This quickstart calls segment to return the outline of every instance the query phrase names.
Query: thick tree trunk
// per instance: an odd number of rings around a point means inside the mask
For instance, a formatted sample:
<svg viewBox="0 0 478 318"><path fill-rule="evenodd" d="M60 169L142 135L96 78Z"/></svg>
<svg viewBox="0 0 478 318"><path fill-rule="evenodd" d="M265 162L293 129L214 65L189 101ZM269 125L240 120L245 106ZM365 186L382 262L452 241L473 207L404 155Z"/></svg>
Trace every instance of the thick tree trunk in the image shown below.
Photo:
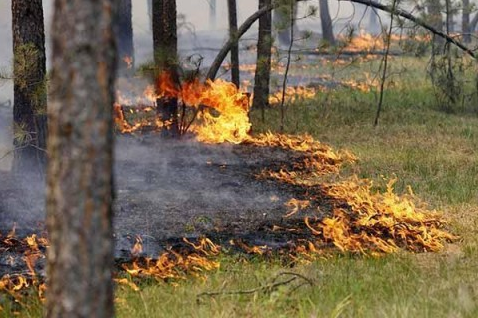
<svg viewBox="0 0 478 318"><path fill-rule="evenodd" d="M271 59L272 37L271 28L272 30L272 22L271 11L269 11L259 18L259 32L257 46L257 56L255 77L252 108L261 108L262 116L262 120L265 121L265 107L269 105L268 99L269 97L270 74L271 70ZM259 9L266 7L271 5L271 0L259 0Z"/></svg>
<svg viewBox="0 0 478 318"><path fill-rule="evenodd" d="M229 28L229 34L230 38L234 39L234 44L231 48L231 53L230 51L231 59L231 81L238 87L240 86L239 63L239 47L238 43L239 43L237 36L237 28L238 30L237 21L237 9L236 0L228 0L228 6Z"/></svg>
<svg viewBox="0 0 478 318"><path fill-rule="evenodd" d="M333 46L336 42L335 41L335 37L333 31L332 19L331 19L329 10L328 1L329 0L319 0L320 15L322 30L323 41L324 40L329 44Z"/></svg>
<svg viewBox="0 0 478 318"><path fill-rule="evenodd" d="M46 135L47 131L46 116L47 101L45 76L46 72L45 39L42 0L12 0L12 23L14 66L14 164L13 168L15 172L20 173L31 171L40 176L44 175L44 169L46 162Z"/></svg>
<svg viewBox="0 0 478 318"><path fill-rule="evenodd" d="M118 69L120 74L131 75L134 73L134 48L133 37L132 14L132 0L119 0L118 3L119 8L118 9L116 21L116 34L118 53Z"/></svg>
<svg viewBox="0 0 478 318"><path fill-rule="evenodd" d="M158 75L163 72L168 73L172 80L174 85L179 86L179 80L177 54L177 23L176 0L153 0L153 41L155 61L158 72ZM161 97L157 101L157 112L161 119L166 124L165 134L171 136L179 136L178 113L178 103L176 98Z"/></svg>
<svg viewBox="0 0 478 318"><path fill-rule="evenodd" d="M469 0L463 0L462 22L462 26L463 42L466 43L470 43L471 41L470 17L470 11L471 9Z"/></svg>
<svg viewBox="0 0 478 318"><path fill-rule="evenodd" d="M50 129L48 143L49 158L47 184L47 227L51 244L48 250L48 284L46 314L48 318L59 317L113 317L113 284L112 280L113 260L112 216L112 122L112 107L114 100L114 83L116 64L115 35L113 30L114 0L55 0L52 30L52 90L49 111L49 124Z"/></svg>

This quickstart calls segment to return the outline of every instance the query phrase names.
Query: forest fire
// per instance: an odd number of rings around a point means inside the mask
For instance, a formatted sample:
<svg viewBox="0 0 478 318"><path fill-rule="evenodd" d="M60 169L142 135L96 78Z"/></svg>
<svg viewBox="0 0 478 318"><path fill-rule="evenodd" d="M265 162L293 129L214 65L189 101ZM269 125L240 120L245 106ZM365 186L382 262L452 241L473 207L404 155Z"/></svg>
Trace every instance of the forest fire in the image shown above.
<svg viewBox="0 0 478 318"><path fill-rule="evenodd" d="M307 135L294 136L268 133L251 136L249 132L251 127L248 116L248 98L232 84L221 80L203 84L198 81L185 82L177 89L167 76L162 76L156 89L148 87L142 100L149 99L150 103L125 111L120 100L115 106L115 117L117 129L124 134L139 132L146 126L153 126L155 131L161 129L161 120L157 119L152 105L159 97L178 98L179 103L188 107L182 120L187 130L193 133L201 144L233 143L245 158L251 154L272 156L249 171L248 178L260 183L273 183L273 187L283 187L291 195L284 203L283 221L269 220L266 225L261 225L262 240L250 240L239 233L215 230L193 240L184 239L178 247L168 247L154 257L144 252L144 243L140 232L131 244L128 257L119 263L118 270L132 276L133 281L118 275L116 282L137 289L134 279L148 277L159 280L173 281L184 278L186 274L201 277L205 271L216 270L220 265L216 257L223 251L232 249L247 254L272 255L286 255L292 262L309 261L325 253L336 251L373 255L393 253L401 249L413 252L441 251L444 242L457 239L443 228L445 223L439 215L417 202L411 191L404 195L395 194L393 187L394 181L388 183L385 191L378 191L370 181L353 176L345 179L341 176L341 166L353 165L357 158L347 151L337 151ZM45 288L43 281L44 274L39 273L39 260L43 259L48 244L47 239L32 235L21 240L11 233L4 237L0 237L0 248L3 254L11 252L20 257L22 270L14 275L4 275L0 281L0 290L15 298L27 287L35 286L42 295ZM283 236L285 241L278 243L267 242L268 235ZM232 169L221 163L220 170ZM126 119L129 115L138 117L134 120ZM209 170L215 166L209 161Z"/></svg>
<svg viewBox="0 0 478 318"><path fill-rule="evenodd" d="M231 83L219 79L202 83L197 79L183 83L177 88L168 73L162 73L158 78L156 89L152 86L147 86L143 95L154 105L159 98L177 98L182 107L180 118L181 132L191 131L195 133L199 141L210 143L220 143L224 142L239 143L248 138L248 133L251 127L248 119L249 103L248 96L241 92ZM163 123L159 120L137 122L133 124L128 123L121 108L121 103L116 103L115 108L115 119L118 129L123 133L130 133L139 129L144 125L155 125L159 130Z"/></svg>
<svg viewBox="0 0 478 318"><path fill-rule="evenodd" d="M135 257L130 264L123 264L122 267L128 274L134 277L150 277L158 280L175 279L184 279L184 272L196 276L200 276L202 272L213 270L219 268L219 262L210 259L220 253L220 247L213 243L210 239L202 238L196 244L185 239L183 240L186 245L186 249L179 251L170 250L161 254L156 260L146 257ZM138 241L133 248L138 249Z"/></svg>
<svg viewBox="0 0 478 318"><path fill-rule="evenodd" d="M354 177L340 182L340 168L344 163L353 164L356 160L355 156L346 151L336 152L331 148L315 140L310 136L292 136L270 133L251 136L247 133L251 126L247 115L248 109L247 100L232 84L221 80L202 84L197 81L183 84L179 90L171 86L168 76L162 76L157 84L162 95L176 97L186 104L198 109L201 114L191 130L196 134L198 141L209 143L220 143L227 142L258 147L278 148L297 154L292 162L274 167L268 167L256 174L256 178L271 180L295 186L299 191L299 196L289 200L286 204L289 210L285 217L297 216L301 210L314 210L321 213L315 216L305 216L301 228L287 229L315 236L315 242L308 242L308 250L312 244L317 247L332 242L339 250L366 253L392 253L402 248L415 252L441 250L443 240L452 240L456 238L442 229L444 223L436 213L416 204L412 194L399 196L393 192L393 181L390 181L385 192L373 191L372 182ZM256 251L263 253L266 249L262 248L246 247L247 252ZM332 183L326 181L332 176L339 181ZM247 246L244 242L235 246ZM322 207L326 201L327 211Z"/></svg>
<svg viewBox="0 0 478 318"><path fill-rule="evenodd" d="M339 35L339 39L342 43L343 49L350 52L369 52L373 54L374 51L381 51L386 49L388 39L388 35L381 34L375 35L362 31L357 34L353 34L353 33L345 35L343 34ZM396 45L403 41L407 41L412 39L416 42L429 42L432 38L428 35L415 35L411 36L404 34L397 34L393 33L389 35L389 40L391 44Z"/></svg>
<svg viewBox="0 0 478 318"><path fill-rule="evenodd" d="M287 87L284 93L284 98L287 103L292 103L299 100L311 99L315 97L318 91L317 89L312 87L297 86L295 87ZM269 104L279 104L282 100L282 93L283 92L279 91L274 93L269 96Z"/></svg>
<svg viewBox="0 0 478 318"><path fill-rule="evenodd" d="M23 290L32 287L36 289L40 298L43 299L44 292L46 288L42 276L44 275L38 275L38 271L42 269L42 265L39 265L39 260L45 258L45 253L48 243L46 239L42 237L38 237L34 234L21 239L16 236L15 229L3 237L0 233L0 251L3 259L1 263L7 263L15 272L11 274L4 274L0 279L0 293L6 293L13 299L18 302L21 300ZM2 308L0 305L0 312Z"/></svg>

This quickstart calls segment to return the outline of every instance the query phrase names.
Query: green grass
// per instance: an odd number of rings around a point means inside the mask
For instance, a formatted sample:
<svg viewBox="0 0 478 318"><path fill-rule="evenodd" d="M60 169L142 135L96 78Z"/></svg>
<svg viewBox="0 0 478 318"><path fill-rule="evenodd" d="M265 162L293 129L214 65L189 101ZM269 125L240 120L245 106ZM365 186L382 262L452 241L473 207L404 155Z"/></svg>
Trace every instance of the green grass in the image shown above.
<svg viewBox="0 0 478 318"><path fill-rule="evenodd" d="M119 293L118 317L337 317L341 316L354 317L476 317L478 310L475 299L478 289L476 285L477 274L469 270L470 263L465 260L450 260L446 256L435 258L430 262L423 262L410 255L387 256L380 259L344 256L338 256L294 268L294 271L305 275L314 281L314 286L305 286L295 290L286 286L269 293L259 293L251 295L203 297L197 300L197 295L203 291L230 290L246 290L268 282L274 276L286 270L275 263L255 262L248 264L235 264L226 262L221 270L208 276L206 281L187 281L176 287L164 284L153 284L144 286L141 292L123 291Z"/></svg>
<svg viewBox="0 0 478 318"><path fill-rule="evenodd" d="M373 317L478 317L478 118L472 104L450 115L439 110L432 88L415 73L386 92L384 106L378 127L372 126L376 110L376 97L374 93L366 93L345 89L320 94L316 99L299 102L289 106L286 115L285 132L294 134L309 133L322 142L329 143L337 149L348 149L359 157L359 163L342 171L344 175L354 173L383 183L382 177L398 177L398 191L403 191L410 184L417 195L432 207L441 210L451 222L450 229L461 237L461 241L448 245L442 253L415 254L405 253L378 258L337 255L289 268L277 260L253 259L247 262L241 261L235 256L221 256L221 269L205 275L204 279L192 278L172 284L153 282L141 282L141 291L137 292L123 286L117 287L117 317ZM246 290L270 283L277 274L286 271L295 271L314 281L313 287L306 285L295 290L288 284L270 292L259 292L248 295L228 295L197 297L200 293L214 291ZM261 123L258 110L251 113L255 132L278 131L280 118L278 107L266 110L266 124ZM33 297L28 299L26 309L20 313L26 317L40 317L42 312L37 300ZM10 317L4 311L0 317Z"/></svg>

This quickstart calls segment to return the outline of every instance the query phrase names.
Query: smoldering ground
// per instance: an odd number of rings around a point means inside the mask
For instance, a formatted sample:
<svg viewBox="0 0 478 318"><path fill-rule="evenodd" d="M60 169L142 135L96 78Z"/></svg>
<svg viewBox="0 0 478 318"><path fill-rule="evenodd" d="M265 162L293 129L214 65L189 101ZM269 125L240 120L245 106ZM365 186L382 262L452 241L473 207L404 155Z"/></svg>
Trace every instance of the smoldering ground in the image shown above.
<svg viewBox="0 0 478 318"><path fill-rule="evenodd" d="M193 139L169 140L160 138L155 134L136 136L117 136L115 143L115 155L114 174L116 196L114 206L114 226L116 237L139 235L153 237L158 240L165 240L169 238L194 237L213 232L245 233L253 232L265 224L274 222L278 223L286 212L284 203L294 197L294 193L281 188L278 184L256 179L255 174L265 167L287 160L287 154L280 150L263 149L249 145L208 145L197 142ZM40 182L33 182L27 177L22 179L14 178L6 172L2 173L0 212L1 231L4 233L16 225L17 231L26 233L42 231L45 214L44 184Z"/></svg>

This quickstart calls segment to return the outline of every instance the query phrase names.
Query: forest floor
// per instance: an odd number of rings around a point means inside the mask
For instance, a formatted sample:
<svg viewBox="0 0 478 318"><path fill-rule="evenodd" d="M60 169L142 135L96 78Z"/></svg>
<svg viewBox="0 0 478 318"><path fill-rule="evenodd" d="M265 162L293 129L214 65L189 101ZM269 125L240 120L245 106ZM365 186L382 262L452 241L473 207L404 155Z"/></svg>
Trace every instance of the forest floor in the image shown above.
<svg viewBox="0 0 478 318"><path fill-rule="evenodd" d="M368 84L369 88L355 84L320 93L314 98L299 99L287 104L285 132L293 134L309 133L319 141L330 144L336 149L348 149L360 159L357 164L343 171L344 175L355 174L382 184L389 178L397 178L397 192L403 192L409 184L417 196L442 213L450 220L449 231L460 236L460 241L448 244L442 252L416 254L405 252L380 257L362 256L336 253L310 262L295 263L293 268L284 265L283 260L257 257L246 258L235 255L219 256L220 268L198 277L166 283L151 280L142 282L139 292L121 284L116 290L117 317L465 317L478 317L478 111L472 99L467 99L451 113L444 111L435 95L436 91L427 83L423 68L418 71L416 61L405 60L395 71L398 76L390 78L378 127L373 126L377 103L376 89L363 69L373 68L373 62L346 68L334 75ZM280 113L278 105L265 110L265 124L261 120L260 110L252 112L254 132L277 131L280 124ZM296 289L291 285L284 285L272 290L261 288L270 284L283 272L293 272L304 276L313 283ZM41 317L42 311L39 300L33 296L25 305L20 313L24 317ZM216 291L243 291L237 294L199 295ZM304 70L296 68L291 72L320 72L319 68ZM10 317L6 312L0 312L0 317Z"/></svg>

